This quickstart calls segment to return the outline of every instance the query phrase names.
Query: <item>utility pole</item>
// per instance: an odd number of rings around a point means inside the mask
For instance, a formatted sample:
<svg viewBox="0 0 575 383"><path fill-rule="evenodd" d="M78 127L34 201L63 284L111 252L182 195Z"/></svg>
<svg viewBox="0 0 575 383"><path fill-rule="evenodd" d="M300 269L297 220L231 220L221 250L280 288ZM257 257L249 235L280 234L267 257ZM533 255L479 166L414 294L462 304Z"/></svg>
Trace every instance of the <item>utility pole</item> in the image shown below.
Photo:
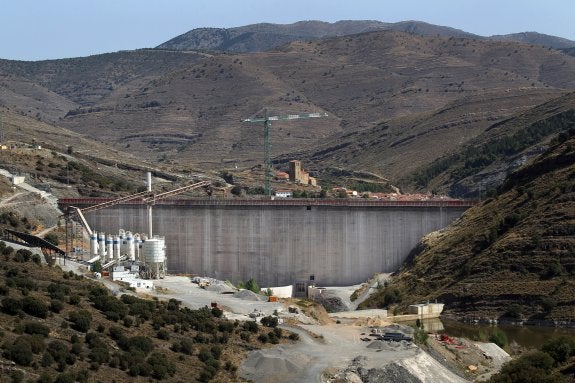
<svg viewBox="0 0 575 383"><path fill-rule="evenodd" d="M264 194L267 196L271 196L271 160L270 151L271 147L270 142L270 135L271 121L283 121L314 118L328 117L328 113L310 113L289 115L277 116L268 116L268 112L265 108L263 118L256 118L242 119L241 122L246 123L263 123L264 127L263 137L264 135Z"/></svg>

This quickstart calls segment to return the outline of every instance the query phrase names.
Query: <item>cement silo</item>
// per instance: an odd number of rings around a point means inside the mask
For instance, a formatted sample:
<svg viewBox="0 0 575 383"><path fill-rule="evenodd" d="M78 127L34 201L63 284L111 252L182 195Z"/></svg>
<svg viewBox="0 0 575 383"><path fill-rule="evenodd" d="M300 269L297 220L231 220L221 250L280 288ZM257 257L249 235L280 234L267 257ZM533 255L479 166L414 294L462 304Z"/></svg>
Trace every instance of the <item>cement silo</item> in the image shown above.
<svg viewBox="0 0 575 383"><path fill-rule="evenodd" d="M146 240L142 244L142 252L143 258L146 268L146 277L153 279L164 278L166 274L165 237L155 236Z"/></svg>

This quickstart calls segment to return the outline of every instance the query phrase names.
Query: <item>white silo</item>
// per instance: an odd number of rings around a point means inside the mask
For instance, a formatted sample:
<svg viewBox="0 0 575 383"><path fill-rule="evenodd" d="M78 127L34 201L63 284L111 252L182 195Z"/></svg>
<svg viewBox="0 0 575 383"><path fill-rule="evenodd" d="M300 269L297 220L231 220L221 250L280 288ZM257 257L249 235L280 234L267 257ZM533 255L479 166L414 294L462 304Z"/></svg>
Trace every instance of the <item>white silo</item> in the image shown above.
<svg viewBox="0 0 575 383"><path fill-rule="evenodd" d="M140 255L141 251L141 247L142 241L140 236L137 232L135 235L134 233L134 241L135 255L135 259L138 261L142 262L142 259Z"/></svg>
<svg viewBox="0 0 575 383"><path fill-rule="evenodd" d="M142 248L143 258L148 271L149 277L153 279L164 278L166 273L165 238L163 237L155 236L152 238L148 239L142 243Z"/></svg>
<svg viewBox="0 0 575 383"><path fill-rule="evenodd" d="M127 254L127 250L126 235L125 231L122 229L120 229L119 232L120 248L120 252L119 254L123 255Z"/></svg>
<svg viewBox="0 0 575 383"><path fill-rule="evenodd" d="M120 251L121 243L120 236L116 235L113 239L113 245L114 259L119 259L121 255Z"/></svg>
<svg viewBox="0 0 575 383"><path fill-rule="evenodd" d="M104 257L106 254L106 246L105 233L98 233L98 252L101 257Z"/></svg>
<svg viewBox="0 0 575 383"><path fill-rule="evenodd" d="M106 238L107 258L111 260L114 256L114 252L113 239L112 235L108 234L106 237Z"/></svg>
<svg viewBox="0 0 575 383"><path fill-rule="evenodd" d="M124 240L126 244L125 252L131 261L133 261L136 259L135 254L135 252L134 237L130 231L127 231L125 235L126 235Z"/></svg>
<svg viewBox="0 0 575 383"><path fill-rule="evenodd" d="M98 255L98 237L96 232L93 232L90 237L90 254L93 256Z"/></svg>

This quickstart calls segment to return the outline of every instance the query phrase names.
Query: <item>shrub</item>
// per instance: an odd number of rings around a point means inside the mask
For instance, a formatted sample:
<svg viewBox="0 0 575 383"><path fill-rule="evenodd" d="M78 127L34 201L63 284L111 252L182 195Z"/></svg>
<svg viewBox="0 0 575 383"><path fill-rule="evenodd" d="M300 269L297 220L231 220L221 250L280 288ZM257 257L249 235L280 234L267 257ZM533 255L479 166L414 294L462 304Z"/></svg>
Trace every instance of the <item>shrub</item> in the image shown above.
<svg viewBox="0 0 575 383"><path fill-rule="evenodd" d="M488 337L489 341L498 345L499 347L503 348L508 345L508 340L506 334L502 331L497 329Z"/></svg>
<svg viewBox="0 0 575 383"><path fill-rule="evenodd" d="M78 311L73 311L69 313L69 321L72 322L72 328L78 331L82 332L86 332L90 329L92 317L90 312L86 310L76 310Z"/></svg>
<svg viewBox="0 0 575 383"><path fill-rule="evenodd" d="M291 340L295 341L299 340L299 334L295 333L292 333L287 337Z"/></svg>
<svg viewBox="0 0 575 383"><path fill-rule="evenodd" d="M25 332L32 335L34 334L38 334L44 336L44 337L48 337L50 332L50 328L46 326L36 322L26 322L25 325L24 332Z"/></svg>
<svg viewBox="0 0 575 383"><path fill-rule="evenodd" d="M244 330L254 333L257 333L258 331L258 324L254 321L247 321L242 324Z"/></svg>
<svg viewBox="0 0 575 383"><path fill-rule="evenodd" d="M184 339L180 341L180 352L181 352L188 355L192 355L193 351L193 343L191 340L187 339Z"/></svg>
<svg viewBox="0 0 575 383"><path fill-rule="evenodd" d="M14 257L14 261L22 263L30 261L31 257L32 257L32 253L30 250L26 249L20 249L18 250L17 250Z"/></svg>
<svg viewBox="0 0 575 383"><path fill-rule="evenodd" d="M176 372L176 368L174 364L168 361L165 355L157 352L150 355L146 362L151 368L151 376L156 379L161 380L169 376L173 376Z"/></svg>
<svg viewBox="0 0 575 383"><path fill-rule="evenodd" d="M94 362L99 364L108 363L110 359L110 355L107 347L106 347L104 343L102 346L99 346L92 349L89 355L90 361Z"/></svg>
<svg viewBox="0 0 575 383"><path fill-rule="evenodd" d="M514 303L509 306L505 314L507 316L511 318L517 319L521 319L523 312L523 307L519 304Z"/></svg>
<svg viewBox="0 0 575 383"><path fill-rule="evenodd" d="M17 364L23 366L28 366L32 363L33 359L33 355L32 348L29 342L25 339L21 337L18 337L11 346L8 347L6 354L9 359L13 361Z"/></svg>
<svg viewBox="0 0 575 383"><path fill-rule="evenodd" d="M546 353L540 351L536 351L528 354L525 354L514 360L505 364L499 373L491 377L489 383L559 383L566 382L565 378L555 373L550 373L554 363L553 358Z"/></svg>
<svg viewBox="0 0 575 383"><path fill-rule="evenodd" d="M157 333L157 338L163 340L168 340L170 339L170 335L168 331L164 329L160 329Z"/></svg>
<svg viewBox="0 0 575 383"><path fill-rule="evenodd" d="M7 297L2 300L2 306L1 308L4 313L11 315L17 315L22 309L22 303L19 299Z"/></svg>
<svg viewBox="0 0 575 383"><path fill-rule="evenodd" d="M109 331L110 337L114 340L119 340L123 335L124 330L117 326L111 326L108 331Z"/></svg>
<svg viewBox="0 0 575 383"><path fill-rule="evenodd" d="M55 313L59 313L63 310L64 306L64 304L62 301L57 299L53 299L50 304L50 311L51 311Z"/></svg>
<svg viewBox="0 0 575 383"><path fill-rule="evenodd" d="M542 350L551 356L554 360L555 364L559 364L564 363L568 361L570 357L575 355L575 340L567 336L560 336L560 337L552 339L548 341L543 345Z"/></svg>
<svg viewBox="0 0 575 383"><path fill-rule="evenodd" d="M118 343L121 348L126 351L141 351L146 355L154 349L154 345L152 340L145 336L135 336L130 338L121 338Z"/></svg>
<svg viewBox="0 0 575 383"><path fill-rule="evenodd" d="M74 295L76 294L69 296L69 300L68 300L71 305L78 305L81 301L81 297L78 295Z"/></svg>
<svg viewBox="0 0 575 383"><path fill-rule="evenodd" d="M36 381L36 383L53 383L53 381L52 376L45 372L42 372L39 377Z"/></svg>
<svg viewBox="0 0 575 383"><path fill-rule="evenodd" d="M22 299L22 310L30 315L40 318L46 318L48 313L48 308L45 303L38 299L33 297L27 296Z"/></svg>
<svg viewBox="0 0 575 383"><path fill-rule="evenodd" d="M266 316L261 319L261 324L267 327L269 327L273 328L278 326L278 318L274 316Z"/></svg>
<svg viewBox="0 0 575 383"><path fill-rule="evenodd" d="M36 334L34 335L23 335L22 338L26 340L31 346L31 347L33 354L38 354L43 352L46 348L46 346L44 342L44 337L41 335Z"/></svg>
<svg viewBox="0 0 575 383"><path fill-rule="evenodd" d="M217 307L213 307L211 310L212 317L213 316L217 318L221 318L223 314L223 310Z"/></svg>
<svg viewBox="0 0 575 383"><path fill-rule="evenodd" d="M258 340L262 343L267 343L268 339L268 335L264 333L263 333L258 336Z"/></svg>

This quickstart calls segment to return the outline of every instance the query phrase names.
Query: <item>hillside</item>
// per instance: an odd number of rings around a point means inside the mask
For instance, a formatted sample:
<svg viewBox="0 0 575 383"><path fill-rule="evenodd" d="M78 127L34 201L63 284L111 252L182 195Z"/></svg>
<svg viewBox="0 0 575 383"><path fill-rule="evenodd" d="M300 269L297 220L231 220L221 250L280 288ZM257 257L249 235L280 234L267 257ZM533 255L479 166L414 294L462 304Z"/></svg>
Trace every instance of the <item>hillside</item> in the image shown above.
<svg viewBox="0 0 575 383"><path fill-rule="evenodd" d="M368 32L388 30L410 33L425 36L439 36L460 38L487 39L499 41L512 41L539 45L556 49L575 47L575 42L567 39L533 32L527 32L483 37L457 29L413 20L391 23L369 20L344 20L331 23L311 20L298 22L291 24L277 24L263 23L231 28L202 28L194 29L158 45L158 49L223 51L241 53L267 51L297 40L310 41L329 37L344 36Z"/></svg>
<svg viewBox="0 0 575 383"><path fill-rule="evenodd" d="M403 119L415 115L423 123L426 115L458 101L461 113L432 126L421 124L415 137L421 137L432 131L445 145L419 162L405 156L405 162L394 162L395 169L413 170L413 166L422 165L469 139L470 135L461 135L462 119L466 130L476 134L491 124L560 95L567 89L575 88L575 59L560 52L523 44L423 36L387 31L327 39L316 42L293 42L278 51L239 55L216 55L186 69L161 76L135 91L117 92L91 107L78 109L62 120L62 125L83 134L87 134L150 160L189 164L212 168L252 166L261 162L262 152L261 128L238 124L239 119L261 114L266 107L271 115L326 110L331 117L307 122L276 123L272 128L272 157L289 156L308 148L314 150L335 136L372 130L385 130L388 124L398 122L391 138L397 145L415 134L411 125ZM490 110L479 109L496 96L503 107ZM337 165L351 169L364 164L343 158ZM364 170L380 173L383 169L373 166ZM385 162L387 153L381 150L381 161ZM314 162L313 167L322 168L324 164ZM369 143L382 140L374 136ZM387 168L380 175L388 177Z"/></svg>
<svg viewBox="0 0 575 383"><path fill-rule="evenodd" d="M474 198L498 188L508 174L541 153L547 147L549 139L559 132L570 129L575 120L575 93L570 93L564 96L549 101L513 117L491 125L459 149L426 165L399 181L399 185L405 188L415 190L433 190L447 194Z"/></svg>
<svg viewBox="0 0 575 383"><path fill-rule="evenodd" d="M435 299L445 303L446 314L457 318L482 319L574 321L573 299L575 260L575 125L572 120L571 129L558 135L547 150L533 161L510 175L495 197L487 199L468 211L457 221L445 230L428 235L413 252L412 257L393 279L389 286L365 303L364 307L403 305Z"/></svg>
<svg viewBox="0 0 575 383"><path fill-rule="evenodd" d="M184 68L202 59L206 55L189 52L172 52L152 50L139 50L117 52L78 58L29 62L25 61L0 60L0 105L31 116L54 122L63 117L70 111L80 106L92 105L109 96L120 88L124 93L136 88L156 77L171 71Z"/></svg>
<svg viewBox="0 0 575 383"><path fill-rule="evenodd" d="M182 307L180 302L174 299L162 301L141 299L130 290L116 298L103 286L71 272L63 272L58 265L52 267L42 263L41 257L25 249L16 250L0 241L3 263L0 273L0 327L2 338L2 349L0 382L28 381L39 382L100 382L104 376L106 381L135 381L236 382L243 381L236 375L240 360L251 350L264 347L261 334L270 334L265 338L273 343L290 342L278 329L265 328L253 322L242 325L221 318L222 310L206 308L194 310Z"/></svg>

